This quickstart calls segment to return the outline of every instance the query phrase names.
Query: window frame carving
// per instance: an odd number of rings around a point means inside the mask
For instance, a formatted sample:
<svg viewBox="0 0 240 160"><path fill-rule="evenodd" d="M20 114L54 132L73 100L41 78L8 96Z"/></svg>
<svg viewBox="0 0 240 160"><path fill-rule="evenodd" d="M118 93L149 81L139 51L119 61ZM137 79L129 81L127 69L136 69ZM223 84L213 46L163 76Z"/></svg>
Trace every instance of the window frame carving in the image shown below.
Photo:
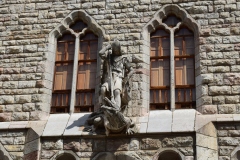
<svg viewBox="0 0 240 160"><path fill-rule="evenodd" d="M79 11L74 11L69 14L66 18L62 20L58 26L50 32L48 39L48 43L46 55L46 60L45 64L47 65L45 73L45 77L48 77L47 82L48 80L48 89L52 91L52 86L54 78L54 68L55 63L57 39L63 35L67 32L76 37L75 41L75 56L77 52L78 53L76 50L81 45L79 44L80 38L77 38L89 31L93 33L98 36L98 51L100 50L103 42L105 41L109 41L110 37L110 36L106 34L103 28L99 26L95 20L83 10L77 10ZM77 21L80 20L84 23L87 24L87 29L83 29L81 32L77 33L73 32L72 28L71 30L71 25ZM69 112L70 114L74 113L76 85L75 85L75 89L74 87L72 87L70 104ZM77 80L77 74L78 60L79 59L74 56L74 60L73 65L74 63L73 72L77 72L73 74L72 84L75 84L76 84ZM97 57L97 71L96 80L100 79L100 71L101 67L98 66L102 65L100 63L101 61L98 55ZM47 102L50 107L45 110L49 113L50 113L51 107L51 95ZM95 91L95 97L98 92L98 88L96 86ZM76 48L76 44L80 45Z"/></svg>
<svg viewBox="0 0 240 160"><path fill-rule="evenodd" d="M142 46L142 50L146 52L146 53L149 57L149 65L150 63L150 34L154 32L160 27L160 28L164 28L166 31L167 29L170 34L170 108L173 112L175 109L175 77L174 52L174 32L178 30L183 26L187 26L187 27L192 29L193 35L194 33L195 56L199 53L199 44L198 39L200 32L200 27L198 24L185 10L174 4L170 4L164 6L158 11L155 13L154 18L149 21L143 28L143 30L142 35L143 39L148 43ZM172 28L168 27L163 21L170 15L174 15L178 18L181 19L181 22L178 22L176 26ZM197 61L195 57L195 67L195 71L198 66L196 66L198 59ZM196 87L197 87L196 80L195 80L198 75L197 76L196 74L194 78ZM197 95L197 91L196 94L196 102L200 95ZM197 103L196 105L196 109L198 107ZM150 90L150 86L149 84L149 88ZM150 102L149 105L150 107ZM149 106L148 109L149 111Z"/></svg>

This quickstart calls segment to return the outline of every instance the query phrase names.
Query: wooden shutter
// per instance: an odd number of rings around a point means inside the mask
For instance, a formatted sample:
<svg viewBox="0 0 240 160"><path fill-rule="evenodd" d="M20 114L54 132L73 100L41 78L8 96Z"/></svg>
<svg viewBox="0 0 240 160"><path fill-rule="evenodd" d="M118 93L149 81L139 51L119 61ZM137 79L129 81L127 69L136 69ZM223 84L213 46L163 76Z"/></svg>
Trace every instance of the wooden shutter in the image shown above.
<svg viewBox="0 0 240 160"><path fill-rule="evenodd" d="M73 63L74 55L75 43L75 39L72 35L68 34L67 34L62 37L58 39L57 44L56 58L55 65L55 69L53 87L52 100L51 113L65 113L69 112L70 102L70 97L72 85Z"/></svg>
<svg viewBox="0 0 240 160"><path fill-rule="evenodd" d="M174 39L175 67L175 103L176 101L175 107L176 109L185 108L194 108L195 106L195 85L194 58L194 39L193 34L188 28L184 27L183 27L176 33Z"/></svg>
<svg viewBox="0 0 240 160"><path fill-rule="evenodd" d="M169 109L170 105L170 75L170 42L169 33L162 29L159 29L151 35L151 46L150 57L151 61L150 84L151 88L150 89L150 108L151 110L158 109Z"/></svg>
<svg viewBox="0 0 240 160"><path fill-rule="evenodd" d="M97 59L98 45L98 38L94 34L90 32L80 39L80 44L78 68L77 87L76 95L75 108L75 112L93 111L94 105L95 86L96 78Z"/></svg>

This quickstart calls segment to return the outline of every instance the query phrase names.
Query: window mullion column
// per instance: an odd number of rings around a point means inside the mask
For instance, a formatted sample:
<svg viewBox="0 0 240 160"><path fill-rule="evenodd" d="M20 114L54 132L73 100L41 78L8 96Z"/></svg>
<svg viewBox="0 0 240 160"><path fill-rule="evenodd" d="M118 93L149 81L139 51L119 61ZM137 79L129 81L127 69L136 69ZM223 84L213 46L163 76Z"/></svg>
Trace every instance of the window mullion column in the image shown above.
<svg viewBox="0 0 240 160"><path fill-rule="evenodd" d="M75 97L76 91L77 78L78 66L78 55L80 43L78 42L80 41L79 36L76 36L75 45L74 56L73 71L72 85L71 94L70 109L70 113L71 115L74 111L75 101L76 95Z"/></svg>
<svg viewBox="0 0 240 160"><path fill-rule="evenodd" d="M174 61L175 63L174 58L174 29L170 29L170 98L171 96L170 104L171 102L170 106L171 110L174 110L175 108L175 66Z"/></svg>

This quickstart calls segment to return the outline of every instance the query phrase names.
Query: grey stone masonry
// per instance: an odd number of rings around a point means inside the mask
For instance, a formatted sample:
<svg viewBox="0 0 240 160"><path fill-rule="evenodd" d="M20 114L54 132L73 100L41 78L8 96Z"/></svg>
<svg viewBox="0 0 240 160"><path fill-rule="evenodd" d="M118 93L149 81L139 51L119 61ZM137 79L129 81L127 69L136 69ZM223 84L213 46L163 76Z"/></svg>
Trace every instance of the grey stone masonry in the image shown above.
<svg viewBox="0 0 240 160"><path fill-rule="evenodd" d="M132 55L132 62L134 67L142 71L140 74L136 74L132 77L134 85L132 93L133 98L131 106L127 114L131 117L136 117L144 115L148 113L149 99L149 55L145 54L144 46L149 46L149 42L145 42L142 32L143 27L151 20L156 12L166 5L175 4L188 13L199 25L198 35L195 39L197 45L195 56L195 63L197 110L202 113L207 114L217 113L222 114L228 114L237 113L238 109L228 110L224 106L238 108L240 87L239 75L240 67L240 58L239 54L240 48L240 21L239 17L240 13L240 3L236 0L227 1L223 0L219 1L171 0L158 1L154 0L136 0L132 1L112 0L88 1L90 0L46 1L28 0L14 1L1 0L0 3L0 98L0 121L19 121L43 119L50 113L51 92L53 77L52 72L53 62L49 59L54 59L55 53L48 52L52 42L49 41L49 33L61 23L72 11L83 10L103 28L110 41L116 38L121 42L123 52ZM211 108L215 108L214 113Z"/></svg>

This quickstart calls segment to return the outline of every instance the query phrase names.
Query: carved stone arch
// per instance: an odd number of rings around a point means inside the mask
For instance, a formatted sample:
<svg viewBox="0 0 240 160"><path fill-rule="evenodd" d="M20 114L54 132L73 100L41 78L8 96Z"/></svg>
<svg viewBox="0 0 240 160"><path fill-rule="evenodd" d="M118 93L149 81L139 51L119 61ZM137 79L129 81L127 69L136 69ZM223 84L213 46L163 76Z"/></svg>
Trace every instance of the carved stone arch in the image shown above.
<svg viewBox="0 0 240 160"><path fill-rule="evenodd" d="M60 158L63 158L71 160L79 160L79 157L72 151L63 151L63 150L58 152L49 160L59 160L57 159L63 160Z"/></svg>
<svg viewBox="0 0 240 160"><path fill-rule="evenodd" d="M109 41L110 37L110 36L106 34L104 29L96 22L96 20L91 17L88 13L83 10L76 10L78 11L73 11L56 26L49 34L47 38L48 41L46 47L44 56L45 60L45 61L39 63L39 66L42 66L43 76L44 76L43 81L43 85L45 85L44 87L52 91L52 87L54 71L55 56L56 50L57 38L61 37L65 32L71 32L70 25L74 23L78 20L80 20L87 24L87 30L91 30L94 34L98 36L98 51L100 50L103 42L105 41ZM52 94L46 93L44 97L43 95L44 100L43 100L45 103L42 111L46 114L50 113L51 95ZM97 62L97 66L100 66L100 61L98 56ZM97 73L101 74L100 73L100 67L97 67ZM97 75L98 78L101 75Z"/></svg>
<svg viewBox="0 0 240 160"><path fill-rule="evenodd" d="M0 144L0 159L3 160L12 160L11 156L9 154L1 143Z"/></svg>
<svg viewBox="0 0 240 160"><path fill-rule="evenodd" d="M165 148L163 149L159 149L157 153L153 156L153 160L158 160L159 159L161 155L168 153L170 154L173 153L178 155L181 160L185 160L185 156L178 150L174 148Z"/></svg>
<svg viewBox="0 0 240 160"><path fill-rule="evenodd" d="M155 31L157 27L166 25L162 22L169 14L173 14L177 17L181 19L182 23L190 28L191 28L194 33L195 37L199 37L200 29L200 27L196 21L183 9L178 6L179 5L174 4L171 4L163 6L160 10L155 13L153 18L144 26L143 31L143 32L150 33L154 32Z"/></svg>
<svg viewBox="0 0 240 160"><path fill-rule="evenodd" d="M175 30L176 31L182 27L180 26L185 26L191 30L194 34L194 51L196 58L199 53L199 45L200 27L198 23L187 13L187 11L175 4L169 4L165 5L153 15L153 17L150 21L146 23L142 30L142 32L141 37L144 43L140 46L140 50L142 54L146 55L146 57L148 57L144 62L148 64L150 70L150 34L154 32L161 27L168 31L170 36L173 36L171 35L172 33L174 37ZM176 26L171 29L172 28L168 27L163 21L170 15L173 15L180 19L180 22L176 24ZM171 107L169 107L173 110L175 109L174 105L175 103L174 98L173 98L169 101L174 102L174 103L171 103ZM198 68L200 63L198 61L195 61L195 70ZM201 95L196 93L196 99L200 99ZM175 95L173 91L172 90L170 94ZM195 74L195 78L199 75ZM149 111L149 107L145 108ZM170 49L175 47L174 46L170 47ZM197 109L200 106L196 106ZM169 97L174 97L175 96L171 96ZM169 68L173 68L175 67L171 67ZM170 73L174 73L173 71ZM149 79L150 81L150 76Z"/></svg>
<svg viewBox="0 0 240 160"><path fill-rule="evenodd" d="M231 153L231 160L238 160L240 157L240 146L237 146Z"/></svg>
<svg viewBox="0 0 240 160"><path fill-rule="evenodd" d="M62 32L68 28L69 28L69 26L78 20L81 20L89 26L87 27L99 37L104 38L102 39L108 40L109 38L108 34L107 36L103 28L100 26L98 24L92 17L83 10L77 10L79 11L74 11L70 13L67 17L63 19L57 27L50 32L49 37L50 39L53 35L53 37L57 38L62 35Z"/></svg>

